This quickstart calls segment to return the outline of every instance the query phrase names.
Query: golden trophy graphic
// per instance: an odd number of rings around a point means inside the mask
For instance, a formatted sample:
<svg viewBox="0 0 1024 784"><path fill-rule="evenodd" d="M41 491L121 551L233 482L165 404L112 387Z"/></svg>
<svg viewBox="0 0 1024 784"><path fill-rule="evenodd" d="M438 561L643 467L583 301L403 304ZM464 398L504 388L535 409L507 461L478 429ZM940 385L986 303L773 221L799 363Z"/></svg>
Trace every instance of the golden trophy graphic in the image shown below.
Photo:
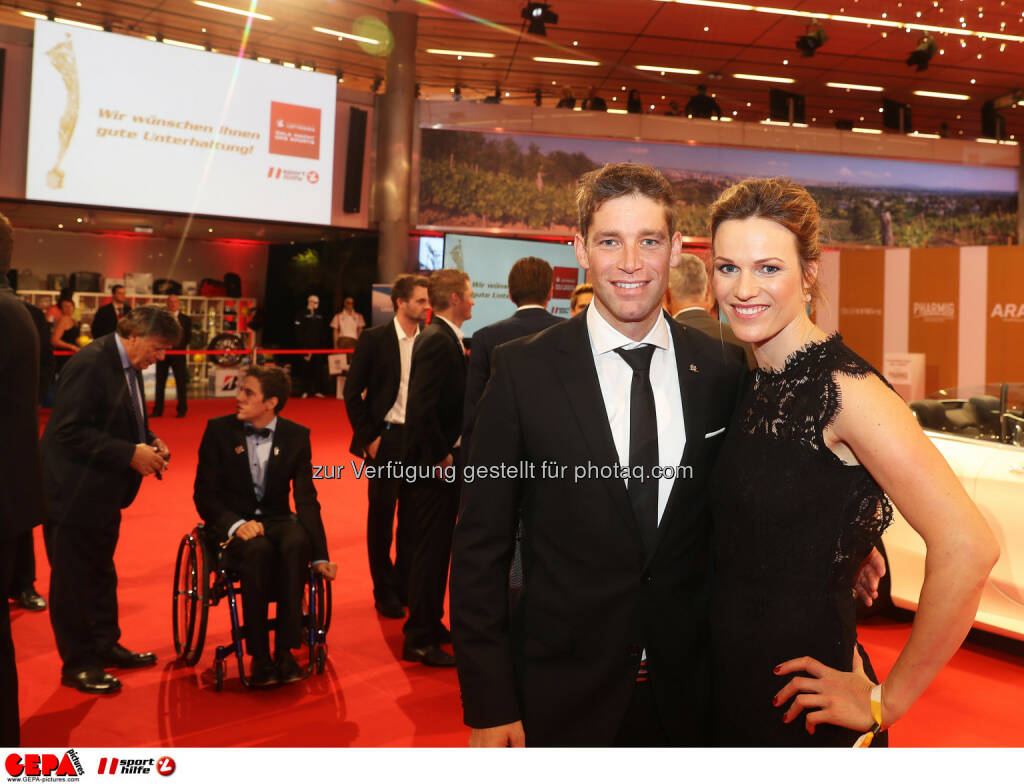
<svg viewBox="0 0 1024 784"><path fill-rule="evenodd" d="M66 40L56 45L47 52L47 56L62 78L67 92L67 104L58 126L59 149L58 156L53 168L47 174L47 185L54 190L63 188L65 172L59 167L66 154L78 121L80 94L77 63L70 34L66 34Z"/></svg>

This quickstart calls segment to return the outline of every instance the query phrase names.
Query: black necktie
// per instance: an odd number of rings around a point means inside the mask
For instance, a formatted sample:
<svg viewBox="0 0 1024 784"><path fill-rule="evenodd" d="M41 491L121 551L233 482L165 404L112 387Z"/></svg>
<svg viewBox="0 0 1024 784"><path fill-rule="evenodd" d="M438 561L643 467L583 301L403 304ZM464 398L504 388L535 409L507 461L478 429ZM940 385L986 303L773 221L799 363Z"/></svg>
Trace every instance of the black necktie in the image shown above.
<svg viewBox="0 0 1024 784"><path fill-rule="evenodd" d="M265 439L270 437L272 432L270 428L266 427L262 428L255 428L252 424L246 423L244 429L246 436L254 436Z"/></svg>
<svg viewBox="0 0 1024 784"><path fill-rule="evenodd" d="M655 403L649 372L652 357L656 347L651 344L632 350L616 349L616 353L624 359L633 371L630 393L630 431L629 460L630 476L627 487L629 497L648 552L652 550L658 526L658 481L652 477L653 469L659 462L658 436ZM643 479L636 478L636 473L643 469Z"/></svg>
<svg viewBox="0 0 1024 784"><path fill-rule="evenodd" d="M140 408L140 399L138 395L138 391L136 371L132 366L126 369L128 377L131 408L135 419L140 443L146 443L146 434L145 421Z"/></svg>

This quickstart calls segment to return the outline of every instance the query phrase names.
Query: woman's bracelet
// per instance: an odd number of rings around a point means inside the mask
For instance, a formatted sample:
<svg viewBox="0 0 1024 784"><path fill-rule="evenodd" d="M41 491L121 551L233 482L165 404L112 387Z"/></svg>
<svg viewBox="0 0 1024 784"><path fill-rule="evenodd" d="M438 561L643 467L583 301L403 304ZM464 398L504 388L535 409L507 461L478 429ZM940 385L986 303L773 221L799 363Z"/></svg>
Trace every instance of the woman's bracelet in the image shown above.
<svg viewBox="0 0 1024 784"><path fill-rule="evenodd" d="M856 748L864 748L869 747L876 736L887 728L883 721L882 684L880 683L873 686L870 693L870 711L873 721L872 727L858 738L853 747Z"/></svg>

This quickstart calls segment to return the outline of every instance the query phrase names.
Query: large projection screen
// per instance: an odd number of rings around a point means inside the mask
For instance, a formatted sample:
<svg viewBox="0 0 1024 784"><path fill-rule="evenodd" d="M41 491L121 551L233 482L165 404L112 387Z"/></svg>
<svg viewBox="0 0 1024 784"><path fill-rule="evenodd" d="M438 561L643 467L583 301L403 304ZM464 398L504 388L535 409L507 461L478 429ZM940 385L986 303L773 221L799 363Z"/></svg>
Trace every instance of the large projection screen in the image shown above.
<svg viewBox="0 0 1024 784"><path fill-rule="evenodd" d="M299 71L233 56L184 49L157 42L37 20L34 41L26 194L32 200L318 224L330 224L336 91L333 75Z"/></svg>
<svg viewBox="0 0 1024 784"><path fill-rule="evenodd" d="M569 301L573 290L584 278L585 272L578 266L573 246L567 243L534 241L448 233L444 239L444 267L462 269L469 275L474 295L473 317L462 325L461 329L468 339L476 330L512 315L517 307L508 297L508 275L516 260L528 256L538 257L548 262L554 270L554 294L548 306L549 313L563 317L569 317Z"/></svg>

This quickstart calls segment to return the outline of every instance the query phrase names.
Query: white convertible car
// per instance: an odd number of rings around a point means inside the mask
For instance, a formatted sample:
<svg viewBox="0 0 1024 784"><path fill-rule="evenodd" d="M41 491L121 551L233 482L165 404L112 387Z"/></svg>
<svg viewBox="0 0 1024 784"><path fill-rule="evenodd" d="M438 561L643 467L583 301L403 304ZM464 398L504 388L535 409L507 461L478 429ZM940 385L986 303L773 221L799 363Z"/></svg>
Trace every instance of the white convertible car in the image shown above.
<svg viewBox="0 0 1024 784"><path fill-rule="evenodd" d="M1001 555L985 586L975 623L976 628L1024 640L1024 383L987 386L983 388L945 390L910 405L929 438L945 457L971 497L980 509L1000 544ZM901 608L916 610L924 573L925 548L922 540L897 511L893 523L883 537L890 574L889 587L892 603Z"/></svg>

